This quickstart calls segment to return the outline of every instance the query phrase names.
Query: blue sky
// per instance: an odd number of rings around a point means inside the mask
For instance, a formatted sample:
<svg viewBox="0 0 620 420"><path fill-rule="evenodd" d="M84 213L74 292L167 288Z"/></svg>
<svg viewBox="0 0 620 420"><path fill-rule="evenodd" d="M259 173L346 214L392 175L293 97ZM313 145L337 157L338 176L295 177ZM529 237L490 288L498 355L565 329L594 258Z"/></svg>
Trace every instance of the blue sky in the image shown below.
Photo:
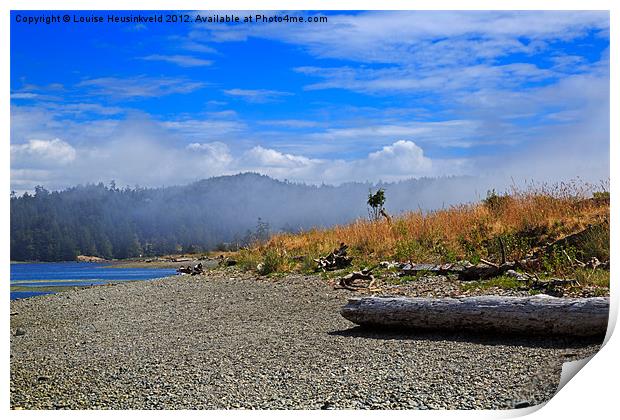
<svg viewBox="0 0 620 420"><path fill-rule="evenodd" d="M11 12L11 187L17 191L29 190L39 183L53 190L80 183L116 180L119 185L161 186L189 182L206 177L251 170L279 178L306 182L389 181L415 177L465 174L555 180L579 177L594 180L609 177L609 16L607 12L338 12L278 12L298 16L327 16L328 23L220 24L192 23L162 24L28 24L16 22L17 16L64 15L65 12ZM68 12L72 15L91 16L89 12ZM250 12L229 12L243 17ZM192 16L214 13L187 12ZM106 17L107 11L93 14Z"/></svg>

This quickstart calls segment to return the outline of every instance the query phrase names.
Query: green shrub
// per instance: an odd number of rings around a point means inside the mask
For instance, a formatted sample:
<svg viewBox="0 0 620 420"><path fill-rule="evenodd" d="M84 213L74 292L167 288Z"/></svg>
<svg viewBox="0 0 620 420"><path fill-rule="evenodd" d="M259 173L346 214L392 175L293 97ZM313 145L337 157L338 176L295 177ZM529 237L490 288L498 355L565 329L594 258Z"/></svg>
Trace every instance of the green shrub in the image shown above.
<svg viewBox="0 0 620 420"><path fill-rule="evenodd" d="M506 194L500 195L494 189L487 191L487 197L483 200L483 204L491 211L494 213L501 213L510 201L511 197Z"/></svg>
<svg viewBox="0 0 620 420"><path fill-rule="evenodd" d="M304 257L301 262L300 271L305 274L311 274L317 271L317 264L311 256L304 256Z"/></svg>
<svg viewBox="0 0 620 420"><path fill-rule="evenodd" d="M247 271L251 271L256 270L257 265L260 261L260 258L258 254L249 251L245 249L238 251L236 258L239 266L242 270Z"/></svg>
<svg viewBox="0 0 620 420"><path fill-rule="evenodd" d="M507 261L512 261L522 259L527 253L531 251L533 240L519 233L506 233L501 235L498 235L484 242L485 249L489 258L496 261L500 261L502 257L502 252L504 252Z"/></svg>
<svg viewBox="0 0 620 420"><path fill-rule="evenodd" d="M580 239L579 243L577 245L577 256L582 260L588 260L593 257L597 258L601 261L608 261L610 257L610 231L608 222L599 225L591 227Z"/></svg>
<svg viewBox="0 0 620 420"><path fill-rule="evenodd" d="M405 261L409 260L414 261L418 261L427 260L425 259L428 255L430 250L426 248L417 240L408 240L404 241L400 241L396 243L394 255L394 259L398 261Z"/></svg>
<svg viewBox="0 0 620 420"><path fill-rule="evenodd" d="M606 270L597 269L595 270L582 268L575 270L575 279L582 285L589 285L606 288L610 288L610 272Z"/></svg>
<svg viewBox="0 0 620 420"><path fill-rule="evenodd" d="M442 263L454 263L458 261L458 253L447 245L442 242L437 242L433 247L433 253L437 255L440 259Z"/></svg>
<svg viewBox="0 0 620 420"><path fill-rule="evenodd" d="M264 253L262 262L256 268L259 274L263 275L267 275L273 273L287 271L289 270L289 261L285 254L276 249L272 248L268 248Z"/></svg>
<svg viewBox="0 0 620 420"><path fill-rule="evenodd" d="M607 204L610 200L610 192L608 191L602 191L598 192L593 192L593 198L595 201L604 203L607 202Z"/></svg>
<svg viewBox="0 0 620 420"><path fill-rule="evenodd" d="M577 251L575 247L571 246L565 246L553 245L546 253L541 256L542 267L544 271L558 275L566 275L574 272L573 263L577 257Z"/></svg>

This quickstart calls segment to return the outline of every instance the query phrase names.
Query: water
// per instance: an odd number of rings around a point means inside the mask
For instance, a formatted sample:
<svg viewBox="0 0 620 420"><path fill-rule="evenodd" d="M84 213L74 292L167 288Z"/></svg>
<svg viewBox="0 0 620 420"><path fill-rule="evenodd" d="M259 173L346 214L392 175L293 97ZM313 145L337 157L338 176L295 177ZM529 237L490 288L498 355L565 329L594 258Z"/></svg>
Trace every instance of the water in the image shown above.
<svg viewBox="0 0 620 420"><path fill-rule="evenodd" d="M13 300L18 299L27 298L35 296L50 294L54 293L56 292L46 291L11 291L10 294L10 299Z"/></svg>
<svg viewBox="0 0 620 420"><path fill-rule="evenodd" d="M110 264L94 263L61 262L63 263L37 263L11 264L10 270L11 300L58 292L58 287L79 287L106 284L111 282L116 283L124 281L146 280L164 277L175 274L176 269L158 268L108 268ZM27 287L28 290L19 290Z"/></svg>

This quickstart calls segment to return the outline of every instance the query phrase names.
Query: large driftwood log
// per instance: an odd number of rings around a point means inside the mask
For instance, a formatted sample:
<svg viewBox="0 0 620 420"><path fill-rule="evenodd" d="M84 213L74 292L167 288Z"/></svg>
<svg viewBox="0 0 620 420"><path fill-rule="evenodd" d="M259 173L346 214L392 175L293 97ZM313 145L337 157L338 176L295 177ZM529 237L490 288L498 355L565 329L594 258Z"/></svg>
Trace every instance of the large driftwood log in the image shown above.
<svg viewBox="0 0 620 420"><path fill-rule="evenodd" d="M340 310L343 317L359 325L366 326L436 330L466 331L523 334L581 336L602 336L606 332L609 310L609 299L604 297L571 299L557 298L545 295L538 295L530 297L483 296L464 298L443 298L439 299L396 297L373 297L353 298Z"/></svg>
<svg viewBox="0 0 620 420"><path fill-rule="evenodd" d="M491 278L502 274L511 269L515 268L515 262L509 262L499 265L483 260L484 262L474 265L467 262L454 264L450 263L444 264L428 264L424 263L416 264L406 263L401 268L401 275L417 275L421 273L431 273L437 275L444 275L455 274L459 276L459 279L467 281Z"/></svg>

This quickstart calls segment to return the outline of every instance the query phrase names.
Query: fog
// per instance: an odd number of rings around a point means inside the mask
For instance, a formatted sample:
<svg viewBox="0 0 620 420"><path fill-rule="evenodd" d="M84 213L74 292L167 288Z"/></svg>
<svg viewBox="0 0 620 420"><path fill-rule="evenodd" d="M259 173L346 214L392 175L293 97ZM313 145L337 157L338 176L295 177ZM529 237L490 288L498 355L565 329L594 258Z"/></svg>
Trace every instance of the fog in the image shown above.
<svg viewBox="0 0 620 420"><path fill-rule="evenodd" d="M430 210L468 201L475 201L485 196L486 190L471 189L474 180L470 177L427 178L389 183L345 183L339 186L315 185L278 181L263 175L246 173L232 176L215 177L187 185L159 188L119 188L115 185L93 184L75 187L58 192L38 188L34 195L14 196L11 201L11 257L15 260L68 260L79 254L98 255L109 258L120 258L176 252L202 251L218 248L236 247L278 232L297 232L317 227L326 227L368 217L367 199L369 192L382 188L386 190L386 210L395 216L409 210Z"/></svg>

